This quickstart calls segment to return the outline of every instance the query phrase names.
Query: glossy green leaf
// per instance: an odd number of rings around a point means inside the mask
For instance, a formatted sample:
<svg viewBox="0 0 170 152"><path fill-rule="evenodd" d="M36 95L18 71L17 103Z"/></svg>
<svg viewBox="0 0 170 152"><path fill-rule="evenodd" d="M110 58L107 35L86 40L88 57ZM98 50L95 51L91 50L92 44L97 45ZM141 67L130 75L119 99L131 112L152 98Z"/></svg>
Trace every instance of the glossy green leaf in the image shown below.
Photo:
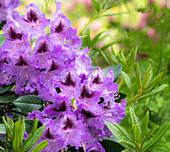
<svg viewBox="0 0 170 152"><path fill-rule="evenodd" d="M158 127L160 126L156 125L152 127L145 137L142 141L143 143L149 139L153 133L154 132L158 129Z"/></svg>
<svg viewBox="0 0 170 152"><path fill-rule="evenodd" d="M125 72L121 71L121 72L126 84L130 90L132 89L131 86L131 82L129 77Z"/></svg>
<svg viewBox="0 0 170 152"><path fill-rule="evenodd" d="M33 123L31 131L24 142L24 145L33 137L36 131L38 124L38 118L36 118Z"/></svg>
<svg viewBox="0 0 170 152"><path fill-rule="evenodd" d="M132 152L135 151L136 147L135 144L127 141L121 140L119 140L119 143Z"/></svg>
<svg viewBox="0 0 170 152"><path fill-rule="evenodd" d="M133 109L131 107L129 108L130 114L130 116L132 124L132 129L133 129L137 129L133 131L136 131L134 132L136 136L137 139L135 140L139 140L141 135L141 130L139 122L137 117ZM137 127L135 127L135 126L136 126ZM134 127L134 128L133 128L133 127Z"/></svg>
<svg viewBox="0 0 170 152"><path fill-rule="evenodd" d="M109 68L104 69L104 75L106 76L108 72L108 69L110 68L114 74L114 81L112 82L116 82L118 79L122 70L122 65L113 65L115 66L107 67Z"/></svg>
<svg viewBox="0 0 170 152"><path fill-rule="evenodd" d="M119 0L117 1L109 6L109 7L106 8L106 10L111 9L113 7L114 7L123 1L124 0Z"/></svg>
<svg viewBox="0 0 170 152"><path fill-rule="evenodd" d="M37 110L41 108L42 108L42 103L41 99L37 96L33 95L24 95L26 96L22 96L17 99L13 102L17 107L24 110L28 112L32 112L33 110Z"/></svg>
<svg viewBox="0 0 170 152"><path fill-rule="evenodd" d="M49 143L45 140L42 141L31 150L31 152L38 152L44 149L48 144Z"/></svg>
<svg viewBox="0 0 170 152"><path fill-rule="evenodd" d="M7 137L9 137L11 142L13 141L13 132L9 126L6 120L5 119L4 115L2 118L5 128Z"/></svg>
<svg viewBox="0 0 170 152"><path fill-rule="evenodd" d="M6 133L4 124L0 124L0 134L5 134Z"/></svg>
<svg viewBox="0 0 170 152"><path fill-rule="evenodd" d="M127 137L127 134L123 132L121 131L123 130L121 130L111 123L105 121L106 124L109 129L117 139L118 140L124 140L130 142L131 142L131 138L130 140L128 135Z"/></svg>
<svg viewBox="0 0 170 152"><path fill-rule="evenodd" d="M2 94L8 91L13 88L14 84L9 85L0 87L0 94Z"/></svg>
<svg viewBox="0 0 170 152"><path fill-rule="evenodd" d="M166 84L161 85L159 88L153 90L150 92L140 96L137 98L138 100L144 98L151 96L157 93L162 91L162 90L169 85Z"/></svg>
<svg viewBox="0 0 170 152"><path fill-rule="evenodd" d="M139 66L139 63L137 61L136 68L136 78L138 86L140 89L142 87L141 82L141 78Z"/></svg>
<svg viewBox="0 0 170 152"><path fill-rule="evenodd" d="M159 141L170 127L170 123L166 123L168 124L163 124L165 125L161 126L159 130L147 144L144 148L144 151L151 148L153 146Z"/></svg>
<svg viewBox="0 0 170 152"><path fill-rule="evenodd" d="M155 86L158 81L159 81L163 74L163 72L161 73L155 78L154 77L154 81L153 79L152 81L143 91L143 93L146 93L152 90Z"/></svg>
<svg viewBox="0 0 170 152"><path fill-rule="evenodd" d="M149 110L145 115L145 116L141 123L141 134L140 141L142 141L146 134L148 126L149 120Z"/></svg>
<svg viewBox="0 0 170 152"><path fill-rule="evenodd" d="M4 94L6 95L0 95L0 103L11 103L17 99L19 97L16 95L12 95L8 94L10 95Z"/></svg>
<svg viewBox="0 0 170 152"><path fill-rule="evenodd" d="M20 147L22 142L21 137L21 120L19 117L19 120L15 122L13 133L14 136L13 141L13 148L14 152L19 152L20 151Z"/></svg>
<svg viewBox="0 0 170 152"><path fill-rule="evenodd" d="M99 2L98 2L95 0L91 0L95 8L99 13L100 11L100 6Z"/></svg>
<svg viewBox="0 0 170 152"><path fill-rule="evenodd" d="M29 140L28 141L25 145L23 151L23 152L27 152L29 150L34 146L40 137L44 129L45 125L42 126L36 130L33 137Z"/></svg>
<svg viewBox="0 0 170 152"><path fill-rule="evenodd" d="M149 83L152 77L152 74L151 65L150 65L147 70L142 81L142 88L145 88Z"/></svg>

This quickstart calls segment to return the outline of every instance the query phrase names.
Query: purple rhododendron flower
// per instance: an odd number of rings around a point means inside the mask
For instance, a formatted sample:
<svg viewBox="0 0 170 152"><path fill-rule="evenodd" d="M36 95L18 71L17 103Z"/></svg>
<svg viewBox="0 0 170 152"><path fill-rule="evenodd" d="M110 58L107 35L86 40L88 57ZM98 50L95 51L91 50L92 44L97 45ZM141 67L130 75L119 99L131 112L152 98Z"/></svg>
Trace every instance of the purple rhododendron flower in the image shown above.
<svg viewBox="0 0 170 152"><path fill-rule="evenodd" d="M49 144L42 152L50 151L51 152L56 152L63 149L67 150L69 145L77 148L81 147L88 152L94 151L103 152L105 151L98 141L102 141L106 137L110 137L112 134L106 126L104 121L106 121L119 124L125 115L126 103L124 99L119 103L116 102L115 94L117 93L118 85L113 83L114 75L110 68L107 75L98 67L97 66L95 71L91 60L87 54L89 48L80 49L81 45L81 40L76 36L77 32L76 30L72 29L71 24L67 17L62 14L60 2L56 1L56 11L54 15L51 19L46 19L45 14L41 14L39 7L34 4L26 5L25 15L14 18L9 18L3 29L5 39L4 43L0 48L0 86L7 85L15 82L15 87L13 91L21 96L26 95L38 95L44 102L44 107L41 112L36 110L28 114L27 119L33 119L38 118L41 123L46 125L41 137L38 142L38 143L43 140L47 140ZM45 35L44 27L49 26L51 29L50 35ZM14 8L17 6L15 1L14 6L10 3L9 7ZM5 3L0 1L0 6L6 7Z"/></svg>

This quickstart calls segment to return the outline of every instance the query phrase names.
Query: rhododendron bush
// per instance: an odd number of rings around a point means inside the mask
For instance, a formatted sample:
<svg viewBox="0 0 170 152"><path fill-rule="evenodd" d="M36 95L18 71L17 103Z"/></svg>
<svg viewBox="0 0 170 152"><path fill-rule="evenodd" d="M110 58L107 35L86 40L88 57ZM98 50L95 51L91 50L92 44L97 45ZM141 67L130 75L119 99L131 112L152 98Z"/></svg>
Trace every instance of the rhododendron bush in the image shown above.
<svg viewBox="0 0 170 152"><path fill-rule="evenodd" d="M56 8L54 13L51 18L47 18L46 14L42 12L37 4L31 3L25 7L25 11L23 15L14 10L19 4L19 0L6 0L0 2L0 17L2 33L0 40L1 41L0 54L0 151L6 151L25 152L29 151L34 152L82 151L89 152L120 151L124 150L142 152L152 148L158 142L168 129L169 123L165 124L157 130L158 126L148 129L149 117L148 111L140 123L133 109L126 107L134 101L146 98L163 90L167 85L166 83L155 88L156 84L163 74L161 73L153 79L150 65L141 81L139 66L135 59L137 54L138 48L133 49L128 56L122 49L117 56L111 55L112 60L117 63L112 65L103 50L111 47L113 53L112 45L120 42L112 42L102 46L96 44L105 40L99 37L104 33L99 33L92 41L88 29L84 36L83 31L97 18L124 14L122 13L110 14L106 14L106 12L120 3L121 1L111 3L107 0L100 3L96 0L88 1L83 1L85 5L88 4L87 10L92 6L97 15L91 19L78 31L71 26L71 22L61 11L61 3L55 0L55 5L50 5ZM136 87L132 85L130 78L127 74L135 64L136 68L136 78L139 90L134 92L129 96L129 91L136 90ZM127 109L129 119L133 128L127 132L123 125L119 125L126 115L125 109ZM96 53L100 52L106 61L110 66L105 65L105 69L94 64L94 58L101 60ZM156 40L157 38L153 29L148 29L148 36ZM51 1L45 1L45 12L47 11ZM128 92L121 91L124 84ZM151 138L153 132L156 134Z"/></svg>

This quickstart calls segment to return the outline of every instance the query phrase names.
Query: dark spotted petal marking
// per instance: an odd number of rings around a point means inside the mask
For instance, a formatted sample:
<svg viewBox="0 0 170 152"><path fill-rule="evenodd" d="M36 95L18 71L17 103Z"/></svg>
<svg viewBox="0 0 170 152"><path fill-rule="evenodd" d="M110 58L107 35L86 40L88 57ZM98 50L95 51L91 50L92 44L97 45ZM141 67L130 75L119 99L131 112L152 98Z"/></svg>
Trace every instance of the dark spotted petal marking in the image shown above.
<svg viewBox="0 0 170 152"><path fill-rule="evenodd" d="M73 86L74 87L75 86L75 82L72 81L74 80L72 80L70 72L69 72L66 78L66 82L65 83L61 82L63 84L67 86Z"/></svg>
<svg viewBox="0 0 170 152"><path fill-rule="evenodd" d="M54 139L54 137L50 132L50 128L48 128L45 134L45 137L49 139Z"/></svg>
<svg viewBox="0 0 170 152"><path fill-rule="evenodd" d="M46 41L44 41L44 42L40 44L39 49L36 51L39 53L43 53L48 52L48 46Z"/></svg>
<svg viewBox="0 0 170 152"><path fill-rule="evenodd" d="M93 81L92 83L95 84L93 83L97 84L100 84L101 80L99 77L99 75L97 75L97 76Z"/></svg>
<svg viewBox="0 0 170 152"><path fill-rule="evenodd" d="M81 113L85 116L87 117L85 118L92 118L97 117L95 114L89 111L87 111L83 109L82 108L82 112Z"/></svg>
<svg viewBox="0 0 170 152"><path fill-rule="evenodd" d="M55 32L58 33L62 32L64 29L64 25L61 20L55 29Z"/></svg>
<svg viewBox="0 0 170 152"><path fill-rule="evenodd" d="M66 121L64 123L64 127L63 128L64 130L73 128L74 124L72 120L67 116Z"/></svg>
<svg viewBox="0 0 170 152"><path fill-rule="evenodd" d="M28 65L26 61L24 61L23 57L20 55L19 59L17 63L14 65L21 66L27 66Z"/></svg>
<svg viewBox="0 0 170 152"><path fill-rule="evenodd" d="M22 38L22 34L20 33L16 33L16 31L11 27L10 26L9 32L10 33L8 33L11 40L16 40L17 39L21 40Z"/></svg>
<svg viewBox="0 0 170 152"><path fill-rule="evenodd" d="M83 98L87 97L85 98L91 98L93 96L93 92L92 94L89 93L85 86L84 84L83 89L81 93L81 97Z"/></svg>
<svg viewBox="0 0 170 152"><path fill-rule="evenodd" d="M56 63L53 61L55 60L52 60L52 63L50 67L49 71L53 71L57 69L58 68L58 64L57 66Z"/></svg>
<svg viewBox="0 0 170 152"><path fill-rule="evenodd" d="M27 13L27 20L30 22L36 22L38 20L38 16L36 12L31 9L30 12Z"/></svg>

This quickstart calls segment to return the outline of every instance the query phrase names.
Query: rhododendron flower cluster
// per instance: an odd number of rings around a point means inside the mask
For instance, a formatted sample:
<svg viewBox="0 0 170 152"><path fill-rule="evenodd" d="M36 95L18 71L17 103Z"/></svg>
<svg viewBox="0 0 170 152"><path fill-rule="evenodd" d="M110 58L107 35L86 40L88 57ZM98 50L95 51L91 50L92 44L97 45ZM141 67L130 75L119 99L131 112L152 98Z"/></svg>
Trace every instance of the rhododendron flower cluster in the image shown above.
<svg viewBox="0 0 170 152"><path fill-rule="evenodd" d="M75 35L77 34L76 30L72 29L70 21L60 12L61 8L60 3L56 1L56 11L51 19L47 19L44 14L42 14L38 6L31 4L25 8L25 15L15 18L8 18L7 23L3 29L4 35L6 39L0 49L0 86L16 83L13 91L21 96L26 95L38 95L41 99L47 103L44 107L42 111L34 111L27 116L27 119L33 119L38 118L41 123L46 125L39 142L45 139L49 144L43 151L55 152L65 148L66 150L68 145L75 146L76 148L83 147L87 152L94 151L105 151L98 141L102 141L104 137L108 137L112 135L104 121L118 124L124 118L126 102L122 99L120 103L115 102L118 85L113 83L114 75L110 68L108 71L106 76L98 67L94 69L91 65L91 59L87 56L88 48L80 49L81 45L81 40ZM44 28L48 26L50 27L50 34L46 36Z"/></svg>

